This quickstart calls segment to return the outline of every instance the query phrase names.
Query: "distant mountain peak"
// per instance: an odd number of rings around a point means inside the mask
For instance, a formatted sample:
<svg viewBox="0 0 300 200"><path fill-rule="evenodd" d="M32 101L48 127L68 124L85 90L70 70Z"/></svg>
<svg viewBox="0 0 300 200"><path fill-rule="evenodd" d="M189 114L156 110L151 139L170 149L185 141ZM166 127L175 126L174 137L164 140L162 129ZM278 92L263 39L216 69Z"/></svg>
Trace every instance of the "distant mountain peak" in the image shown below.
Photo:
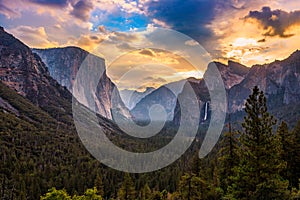
<svg viewBox="0 0 300 200"><path fill-rule="evenodd" d="M198 79L194 77L191 77L187 78L187 81L197 83L198 83L203 79Z"/></svg>
<svg viewBox="0 0 300 200"><path fill-rule="evenodd" d="M290 55L288 59L300 59L300 52L298 49Z"/></svg>
<svg viewBox="0 0 300 200"><path fill-rule="evenodd" d="M238 84L244 79L250 68L247 67L241 64L234 61L229 60L227 65L220 62L216 62L216 61L209 63L208 68L208 69L214 66L216 66L218 69L224 82L224 84L227 90L233 86Z"/></svg>

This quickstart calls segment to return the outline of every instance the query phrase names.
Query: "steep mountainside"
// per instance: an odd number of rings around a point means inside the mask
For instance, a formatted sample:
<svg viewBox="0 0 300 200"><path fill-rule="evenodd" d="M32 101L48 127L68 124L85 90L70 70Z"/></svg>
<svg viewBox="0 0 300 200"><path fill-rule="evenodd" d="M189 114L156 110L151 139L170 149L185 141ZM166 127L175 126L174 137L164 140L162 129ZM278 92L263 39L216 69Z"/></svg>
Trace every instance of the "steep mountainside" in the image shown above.
<svg viewBox="0 0 300 200"><path fill-rule="evenodd" d="M284 60L280 61L276 61L269 64L261 65L254 65L244 79L240 84L236 85L229 90L229 111L234 112L242 110L246 99L251 92L253 87L257 85L265 92L270 101L269 106L270 108L297 103L300 101L300 51L296 51L288 58Z"/></svg>
<svg viewBox="0 0 300 200"><path fill-rule="evenodd" d="M156 89L148 86L145 91L141 92L133 90L129 90L127 89L120 91L120 94L123 101L127 108L131 110L132 109L133 109L138 102L153 91Z"/></svg>
<svg viewBox="0 0 300 200"><path fill-rule="evenodd" d="M211 64L215 64L219 70L219 71L224 82L224 85L226 89L229 89L235 85L239 84L245 77L249 71L249 68L245 66L235 62L229 60L228 65L223 64L218 62L210 63L208 67L210 67Z"/></svg>
<svg viewBox="0 0 300 200"><path fill-rule="evenodd" d="M162 86L151 93L142 99L131 111L132 114L135 120L140 121L148 121L150 120L149 115L149 110L153 105L158 104L165 108L167 114L167 118L168 120L172 120L173 119L173 115L174 107L176 104L176 99L177 99L174 93L168 88L164 86Z"/></svg>
<svg viewBox="0 0 300 200"><path fill-rule="evenodd" d="M112 81L107 77L106 72L105 61L101 58L93 55L84 50L77 47L67 47L63 48L41 49L34 49L33 52L37 53L41 58L48 68L51 76L61 84L61 85L66 86L69 91L72 92L72 88L78 71L82 63L84 62L90 67L100 67L103 72L103 74L95 91L96 95L95 99L97 112L108 119L112 119L111 109L117 109L119 113L127 117L130 116L129 112L123 103L120 97L118 90ZM91 91L94 91L94 88L91 88Z"/></svg>
<svg viewBox="0 0 300 200"><path fill-rule="evenodd" d="M70 92L59 84L52 78L38 55L32 53L28 47L18 40L0 28L0 150L1 154L0 159L0 167L1 199L39 199L42 194L46 193L49 188L56 187L64 187L70 192L75 190L83 192L87 186L93 188L93 181L101 169L100 163L89 154L82 144L76 132L72 115L72 97ZM107 131L109 137L114 137L120 135L121 131L113 122L103 117L98 116L97 123ZM105 184L110 185L106 180ZM104 173L109 174L109 170ZM91 180L89 183L85 180Z"/></svg>
<svg viewBox="0 0 300 200"><path fill-rule="evenodd" d="M285 109L299 105L300 99L300 51L296 51L291 56L284 60L280 61L276 61L269 64L261 65L255 65L250 68L248 68L238 63L230 61L225 65L217 62L209 64L208 68L213 64L215 64L219 70L225 86L228 97L228 112L237 115L232 117L237 119L242 117L239 114L244 108L245 101L251 93L254 86L257 86L264 91L268 99L268 104L270 111L280 118L290 122L290 118ZM198 97L198 101L201 111L201 120L210 118L204 115L209 114L210 106L209 104L210 100L209 94L203 79L198 80L191 78L187 80L190 83ZM160 96L155 102L164 106L166 105L170 117L173 111L175 114L174 121L177 125L179 121L180 106L175 101L168 98L176 98L176 96L166 96L157 89L152 93L155 93L157 97ZM148 104L153 104L152 96L148 95L138 104L134 110L143 110L148 107Z"/></svg>
<svg viewBox="0 0 300 200"><path fill-rule="evenodd" d="M153 105L154 104L159 104L163 106L167 106L167 113L169 117L169 120L173 118L173 112L178 113L179 108L176 102L177 97L182 91L184 84L189 83L194 89L198 97L199 102L203 113L205 112L203 107L205 102L209 100L209 94L205 85L205 81L202 79L198 80L194 78L187 78L189 79L168 84L161 88L169 88L175 91L175 95L170 95L160 88L154 91L155 95L150 94L144 97L136 107L132 110L133 115L138 115L134 117L141 117L141 113L145 113L142 115L145 115L147 111L144 109L149 108L149 104ZM219 71L224 82L224 87L228 90L235 85L239 84L245 77L249 71L249 68L233 61L229 61L227 66L218 62L214 62L209 64L208 68L215 64L219 70ZM180 119L175 119L176 122ZM203 118L204 120L204 113Z"/></svg>
<svg viewBox="0 0 300 200"><path fill-rule="evenodd" d="M38 55L32 53L31 49L15 38L11 35L7 33L1 27L0 32L0 81L21 95L25 97L57 119L63 119L67 118L71 119L71 107L66 106L67 102L69 102L71 98L71 94L63 87L58 84L50 75L46 67Z"/></svg>

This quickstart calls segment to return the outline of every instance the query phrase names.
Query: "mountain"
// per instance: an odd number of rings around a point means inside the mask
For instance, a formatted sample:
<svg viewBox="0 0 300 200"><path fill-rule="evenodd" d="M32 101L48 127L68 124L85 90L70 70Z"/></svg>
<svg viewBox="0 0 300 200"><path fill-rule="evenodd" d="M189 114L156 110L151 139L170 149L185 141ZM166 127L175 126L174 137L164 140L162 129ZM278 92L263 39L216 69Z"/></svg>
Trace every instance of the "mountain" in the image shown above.
<svg viewBox="0 0 300 200"><path fill-rule="evenodd" d="M130 117L129 111L125 106L121 98L118 90L114 83L107 77L106 70L105 61L101 58L94 55L84 50L77 47L67 47L63 48L37 49L33 49L33 52L37 53L41 58L48 68L51 76L56 80L63 86L64 86L72 93L73 86L76 78L77 73L79 69L83 62L90 69L94 68L99 67L101 72L103 72L98 84L96 88L92 88L94 84L89 84L90 88L90 91L95 91L95 95L94 100L96 104L96 111L103 116L109 119L113 119L112 112L113 109L118 111L122 116Z"/></svg>
<svg viewBox="0 0 300 200"><path fill-rule="evenodd" d="M145 91L140 92L138 91L125 89L120 91L120 95L125 105L129 110L133 109L140 100L149 94L156 89L152 87L147 87Z"/></svg>
<svg viewBox="0 0 300 200"><path fill-rule="evenodd" d="M5 32L3 28L0 28L0 81L11 89L16 91L19 94L30 100L34 105L38 106L48 113L53 117L57 119L63 120L71 119L71 107L66 106L72 97L68 90L58 84L51 76L47 68L38 55L33 53L30 48L25 45L20 41L12 36L12 35Z"/></svg>
<svg viewBox="0 0 300 200"><path fill-rule="evenodd" d="M41 122L44 120L43 114L49 116L45 118L54 118L51 120L57 123L64 123L69 125L73 125L72 100L72 94L64 87L51 77L47 68L39 56L31 51L31 49L13 36L5 32L3 28L0 28L0 80L1 88L0 105L1 109L19 116L28 112L29 114L24 117L32 121ZM109 127L116 127L111 121L100 117L99 121L108 128ZM36 113L43 113L40 118L36 117L32 118ZM23 98L17 97L16 94L21 95L28 102L24 102ZM32 107L36 107L31 110L29 109ZM29 105L28 101L32 104L34 105ZM118 130L117 132L122 132Z"/></svg>
<svg viewBox="0 0 300 200"><path fill-rule="evenodd" d="M176 99L177 99L174 93L168 88L164 86L162 86L151 93L145 97L139 102L136 105L131 111L132 117L133 115L134 119L138 121L149 122L150 119L149 114L149 109L153 106L158 104L165 108L167 116L167 120L172 120L173 116L174 106L176 103Z"/></svg>
<svg viewBox="0 0 300 200"><path fill-rule="evenodd" d="M239 84L245 77L249 71L249 68L236 62L232 61L228 61L228 65L223 64L218 62L213 62L208 65L208 69L213 64L217 67L219 71L224 82L224 85L226 89L229 89L235 85Z"/></svg>
<svg viewBox="0 0 300 200"><path fill-rule="evenodd" d="M292 117L287 110L292 107L295 115L299 116L298 109L300 100L300 51L297 50L286 59L281 61L277 61L263 65L255 65L249 68L233 61L229 61L227 65L217 62L213 62L208 65L208 69L214 65L218 68L224 83L228 99L228 112L232 114L232 119L239 120L243 117L239 114L243 111L245 102L248 97L251 93L254 86L257 86L264 91L268 99L268 105L271 112L278 118L295 123L295 117ZM180 107L177 101L171 98L177 98L179 95L170 95L159 88L143 98L137 106L132 110L136 112L135 114L140 113L146 114L145 110L155 103L166 106L169 119L175 112L173 121L177 125L179 124L180 116ZM190 78L186 80L186 84L190 84L194 90L201 110L200 115L201 122L209 119L210 109L210 99L208 90L204 79ZM205 72L204 77L207 76Z"/></svg>
<svg viewBox="0 0 300 200"><path fill-rule="evenodd" d="M91 156L82 144L75 128L72 111L72 96L70 92L51 77L47 68L38 55L32 52L30 48L0 27L0 143L1 199L39 199L41 195L47 192L49 188L57 186L62 186L66 188L70 191L75 189L82 192L87 185L86 180L94 180L99 173L101 166L99 162ZM100 125L105 131L109 137L117 137L122 131L110 120L98 115L96 123ZM84 183L80 185L77 183Z"/></svg>
<svg viewBox="0 0 300 200"><path fill-rule="evenodd" d="M188 78L185 84L183 91L179 93L178 97L182 96L183 99L187 94L188 90L186 89L188 84L191 88L192 88L196 98L190 98L187 103L186 105L192 104L193 105L198 105L200 109L200 121L203 122L207 120L208 120L209 115L209 100L210 102L209 92L205 83L204 79ZM173 122L176 126L180 125L181 115L181 111L180 102L177 101L174 110L174 115ZM191 112L188 116L184 116L186 120L190 119L192 121L195 117L196 113L192 114Z"/></svg>
<svg viewBox="0 0 300 200"><path fill-rule="evenodd" d="M178 96L182 91L185 84L189 83L195 91L198 97L198 100L202 102L200 104L203 114L205 108L203 107L205 102L209 100L209 94L207 88L206 88L204 79L187 78L189 79L179 81L172 83L167 84L161 88L159 88L153 92L156 95L147 95L138 103L134 109L132 109L132 113L136 118L140 117L147 118L148 109L150 105L159 104L166 107L167 114L168 116L168 120L172 120L174 113L178 113L178 104L176 107L176 100ZM247 67L238 63L229 60L228 65L217 62L213 62L208 65L208 68L212 67L212 65L216 66L218 69L224 82L225 88L228 90L235 85L239 84L245 77L249 71ZM170 94L166 92L165 88L169 88L171 92L174 91L174 95L170 95ZM204 119L204 113L202 118ZM174 121L178 121L178 119Z"/></svg>
<svg viewBox="0 0 300 200"><path fill-rule="evenodd" d="M246 99L251 92L253 87L257 85L261 89L265 92L266 96L269 97L269 106L271 109L280 106L298 103L300 100L300 51L296 50L291 56L284 60L280 61L276 61L269 64L260 65L256 65L252 66L242 82L234 86L230 89L228 94L229 104L229 108L230 112L236 112L242 110Z"/></svg>

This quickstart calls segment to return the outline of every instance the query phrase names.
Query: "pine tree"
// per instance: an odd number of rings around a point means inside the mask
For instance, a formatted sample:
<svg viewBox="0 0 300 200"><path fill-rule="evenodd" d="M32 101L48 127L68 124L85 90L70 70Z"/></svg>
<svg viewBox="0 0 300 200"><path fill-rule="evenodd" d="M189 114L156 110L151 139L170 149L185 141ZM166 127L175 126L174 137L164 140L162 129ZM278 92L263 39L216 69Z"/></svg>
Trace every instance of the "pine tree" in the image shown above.
<svg viewBox="0 0 300 200"><path fill-rule="evenodd" d="M247 114L242 125L243 130L240 134L241 152L241 160L239 165L236 169L235 181L231 188L232 195L237 199L278 199L282 200L288 198L288 182L283 180L280 173L285 166L285 162L280 159L280 145L277 144L276 136L273 132L273 127L276 123L276 120L267 112L266 98L263 92L256 86L253 90L253 92L248 98L245 106L245 110Z"/></svg>
<svg viewBox="0 0 300 200"><path fill-rule="evenodd" d="M218 153L219 158L218 158L220 165L219 169L220 181L220 186L225 193L227 192L227 188L232 184L232 178L234 175L234 171L233 169L238 166L239 162L239 155L238 151L239 149L237 136L237 132L233 132L232 133L231 128L229 128L229 132L226 132L220 143L221 148L220 149ZM232 127L230 125L229 123L229 127Z"/></svg>
<svg viewBox="0 0 300 200"><path fill-rule="evenodd" d="M149 200L151 196L151 190L148 184L146 183L142 189L141 194L141 200Z"/></svg>
<svg viewBox="0 0 300 200"><path fill-rule="evenodd" d="M92 189L87 189L85 192L85 193L80 200L102 200L102 198L99 194L98 196L98 192L96 188L95 187Z"/></svg>
<svg viewBox="0 0 300 200"><path fill-rule="evenodd" d="M98 194L102 196L103 198L104 194L104 187L102 179L103 178L99 175L98 174L95 180L94 185L96 187Z"/></svg>
<svg viewBox="0 0 300 200"><path fill-rule="evenodd" d="M203 185L202 181L199 177L194 174L186 174L182 176L179 185L179 195L181 199L192 200L198 200L202 199L201 197L202 185Z"/></svg>
<svg viewBox="0 0 300 200"><path fill-rule="evenodd" d="M300 189L299 185L300 185L299 179L300 181L300 119L292 131L292 137L294 141L294 142L291 148L292 153L290 166L291 182L291 186L299 190Z"/></svg>
<svg viewBox="0 0 300 200"><path fill-rule="evenodd" d="M124 179L121 187L118 193L118 199L123 200L135 200L136 198L136 193L134 184L132 179L128 173L126 173L124 177Z"/></svg>
<svg viewBox="0 0 300 200"><path fill-rule="evenodd" d="M281 146L281 159L285 161L287 165L287 167L283 170L282 175L282 177L289 181L289 188L291 189L293 186L293 178L294 180L293 170L294 156L295 138L295 134L294 136L293 132L289 132L288 127L288 125L283 121L278 128L277 133L278 139Z"/></svg>
<svg viewBox="0 0 300 200"><path fill-rule="evenodd" d="M57 200L55 199L64 200L71 200L71 198L68 193L64 190L56 190L55 188L51 188L53 189L50 189L48 193L47 193L43 196L41 196L40 200Z"/></svg>

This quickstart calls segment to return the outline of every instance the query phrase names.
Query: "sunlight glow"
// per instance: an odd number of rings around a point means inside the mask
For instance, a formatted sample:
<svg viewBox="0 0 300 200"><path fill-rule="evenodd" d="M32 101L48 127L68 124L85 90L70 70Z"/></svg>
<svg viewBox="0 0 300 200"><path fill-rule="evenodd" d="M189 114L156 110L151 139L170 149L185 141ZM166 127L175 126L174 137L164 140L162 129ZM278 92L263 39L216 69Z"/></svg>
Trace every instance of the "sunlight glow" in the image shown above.
<svg viewBox="0 0 300 200"><path fill-rule="evenodd" d="M250 45L255 46L257 45L257 41L255 39L249 38L237 38L233 43L232 45L235 47L241 47L248 46Z"/></svg>

